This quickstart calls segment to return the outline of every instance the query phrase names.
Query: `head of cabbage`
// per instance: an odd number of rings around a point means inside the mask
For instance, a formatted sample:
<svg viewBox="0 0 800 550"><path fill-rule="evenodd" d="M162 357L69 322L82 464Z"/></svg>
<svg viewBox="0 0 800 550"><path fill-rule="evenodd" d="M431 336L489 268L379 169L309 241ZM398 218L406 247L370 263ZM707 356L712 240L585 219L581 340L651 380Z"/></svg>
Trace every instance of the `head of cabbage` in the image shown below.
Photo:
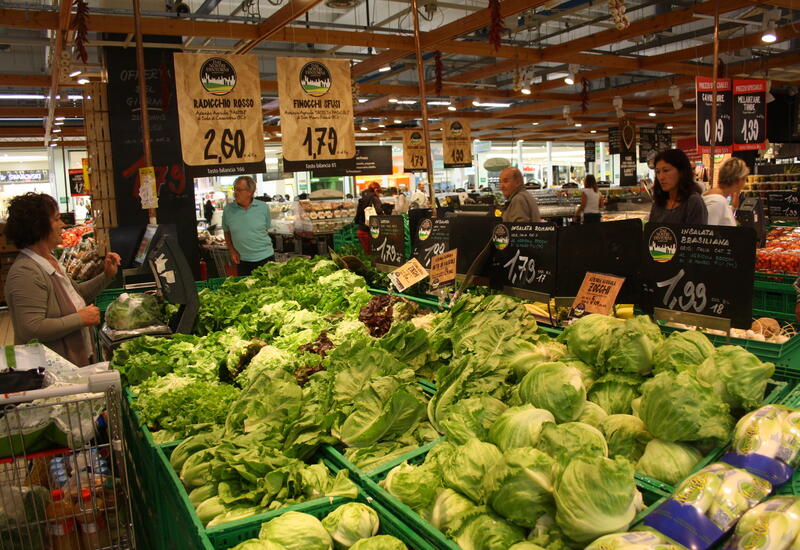
<svg viewBox="0 0 800 550"><path fill-rule="evenodd" d="M553 415L545 409L539 409L529 404L508 408L497 418L489 430L489 440L504 451L515 448L524 447L536 447L543 424L548 422L555 423Z"/></svg>
<svg viewBox="0 0 800 550"><path fill-rule="evenodd" d="M352 502L339 506L322 520L322 524L331 536L337 548L350 548L359 540L373 536L377 533L380 525L378 515L371 507L359 502Z"/></svg>
<svg viewBox="0 0 800 550"><path fill-rule="evenodd" d="M653 438L647 430L642 420L637 417L626 414L615 414L607 416L601 426L601 430L604 434L608 443L609 456L621 456L635 463L642 455L648 442Z"/></svg>
<svg viewBox="0 0 800 550"><path fill-rule="evenodd" d="M642 455L636 464L637 471L657 480L673 485L678 483L689 475L694 467L703 458L697 449L687 444L653 439L647 443Z"/></svg>
<svg viewBox="0 0 800 550"><path fill-rule="evenodd" d="M691 368L702 363L708 357L713 354L715 350L714 346L705 334L699 331L679 331L671 333L655 350L653 357L654 372L671 371L680 372Z"/></svg>
<svg viewBox="0 0 800 550"><path fill-rule="evenodd" d="M575 420L580 414L586 399L586 390L582 380L581 373L575 368L559 362L542 363L530 371L522 380L519 385L519 395L523 402L529 403L535 407L548 410L552 413L557 422L567 422Z"/></svg>
<svg viewBox="0 0 800 550"><path fill-rule="evenodd" d="M260 539L273 542L281 545L287 550L332 550L333 542L328 532L319 519L311 515L299 512L289 511L261 525L259 535Z"/></svg>
<svg viewBox="0 0 800 550"><path fill-rule="evenodd" d="M563 465L579 456L602 457L608 457L608 446L605 438L598 428L579 422L569 422L557 425L549 423L545 424L542 430L537 448L553 458L558 464Z"/></svg>
<svg viewBox="0 0 800 550"><path fill-rule="evenodd" d="M554 512L553 485L554 461L544 452L531 448L518 448L509 450L504 453L505 468L503 477L499 480L498 489L489 496L488 503L495 512L513 524L521 527L532 528L543 514Z"/></svg>

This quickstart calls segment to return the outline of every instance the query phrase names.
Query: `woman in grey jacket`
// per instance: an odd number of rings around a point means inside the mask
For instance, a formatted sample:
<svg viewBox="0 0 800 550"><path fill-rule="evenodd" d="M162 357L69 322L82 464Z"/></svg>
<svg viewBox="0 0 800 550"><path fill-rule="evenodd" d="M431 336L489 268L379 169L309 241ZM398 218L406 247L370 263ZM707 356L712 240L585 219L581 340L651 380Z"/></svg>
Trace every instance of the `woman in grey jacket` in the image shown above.
<svg viewBox="0 0 800 550"><path fill-rule="evenodd" d="M21 251L10 268L5 287L5 298L11 312L16 345L36 339L78 366L89 365L93 359L92 333L90 327L100 323L99 308L89 305L117 274L120 258L116 253L108 253L104 258L104 273L78 285L68 277L51 252L61 241L61 231L63 226L56 201L47 194L27 193L11 199L5 234Z"/></svg>

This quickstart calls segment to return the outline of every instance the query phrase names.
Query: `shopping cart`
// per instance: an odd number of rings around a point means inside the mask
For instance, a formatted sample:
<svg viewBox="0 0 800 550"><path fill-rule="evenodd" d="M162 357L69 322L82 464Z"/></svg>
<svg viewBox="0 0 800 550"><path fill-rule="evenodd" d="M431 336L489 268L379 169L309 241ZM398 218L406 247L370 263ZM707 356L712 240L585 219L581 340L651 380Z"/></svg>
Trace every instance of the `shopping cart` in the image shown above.
<svg viewBox="0 0 800 550"><path fill-rule="evenodd" d="M55 384L39 390L0 395L0 529L0 550L66 550L135 549L135 545L121 416L121 385L118 371L104 371L90 376L84 384Z"/></svg>
<svg viewBox="0 0 800 550"><path fill-rule="evenodd" d="M203 245L202 248L208 252L213 260L216 268L218 277L235 276L236 274L235 267L231 261L229 252L227 246L223 245Z"/></svg>

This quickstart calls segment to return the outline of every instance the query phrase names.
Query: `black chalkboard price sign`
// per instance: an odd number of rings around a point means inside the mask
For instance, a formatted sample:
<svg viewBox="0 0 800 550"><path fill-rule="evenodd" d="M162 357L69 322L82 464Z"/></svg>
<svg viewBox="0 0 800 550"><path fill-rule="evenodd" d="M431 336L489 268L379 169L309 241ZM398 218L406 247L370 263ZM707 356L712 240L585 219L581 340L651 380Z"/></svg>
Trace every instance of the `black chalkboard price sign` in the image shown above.
<svg viewBox="0 0 800 550"><path fill-rule="evenodd" d="M682 226L648 223L644 229L641 271L641 304L644 311L651 314L656 307L674 312L726 319L730 319L733 327L748 329L751 325L756 236L752 228L716 226Z"/></svg>
<svg viewBox="0 0 800 550"><path fill-rule="evenodd" d="M412 254L423 266L428 271L431 266L431 261L433 257L444 253L451 249L450 232L450 219L438 219L426 218L421 221L413 238L413 250Z"/></svg>
<svg viewBox="0 0 800 550"><path fill-rule="evenodd" d="M405 233L403 216L372 216L369 220L371 256L373 260L378 266L392 266L399 267L405 263Z"/></svg>
<svg viewBox="0 0 800 550"><path fill-rule="evenodd" d="M800 191L788 191L784 192L771 192L767 194L767 206L769 218L796 218L800 217Z"/></svg>
<svg viewBox="0 0 800 550"><path fill-rule="evenodd" d="M608 128L608 133L609 153L613 155L614 154L620 154L621 150L621 137L620 126Z"/></svg>
<svg viewBox="0 0 800 550"><path fill-rule="evenodd" d="M495 226L492 239L493 253L490 281L493 288L511 290L510 294L515 294L524 297L524 290L551 295L555 294L557 247L556 225L543 223L501 223Z"/></svg>

